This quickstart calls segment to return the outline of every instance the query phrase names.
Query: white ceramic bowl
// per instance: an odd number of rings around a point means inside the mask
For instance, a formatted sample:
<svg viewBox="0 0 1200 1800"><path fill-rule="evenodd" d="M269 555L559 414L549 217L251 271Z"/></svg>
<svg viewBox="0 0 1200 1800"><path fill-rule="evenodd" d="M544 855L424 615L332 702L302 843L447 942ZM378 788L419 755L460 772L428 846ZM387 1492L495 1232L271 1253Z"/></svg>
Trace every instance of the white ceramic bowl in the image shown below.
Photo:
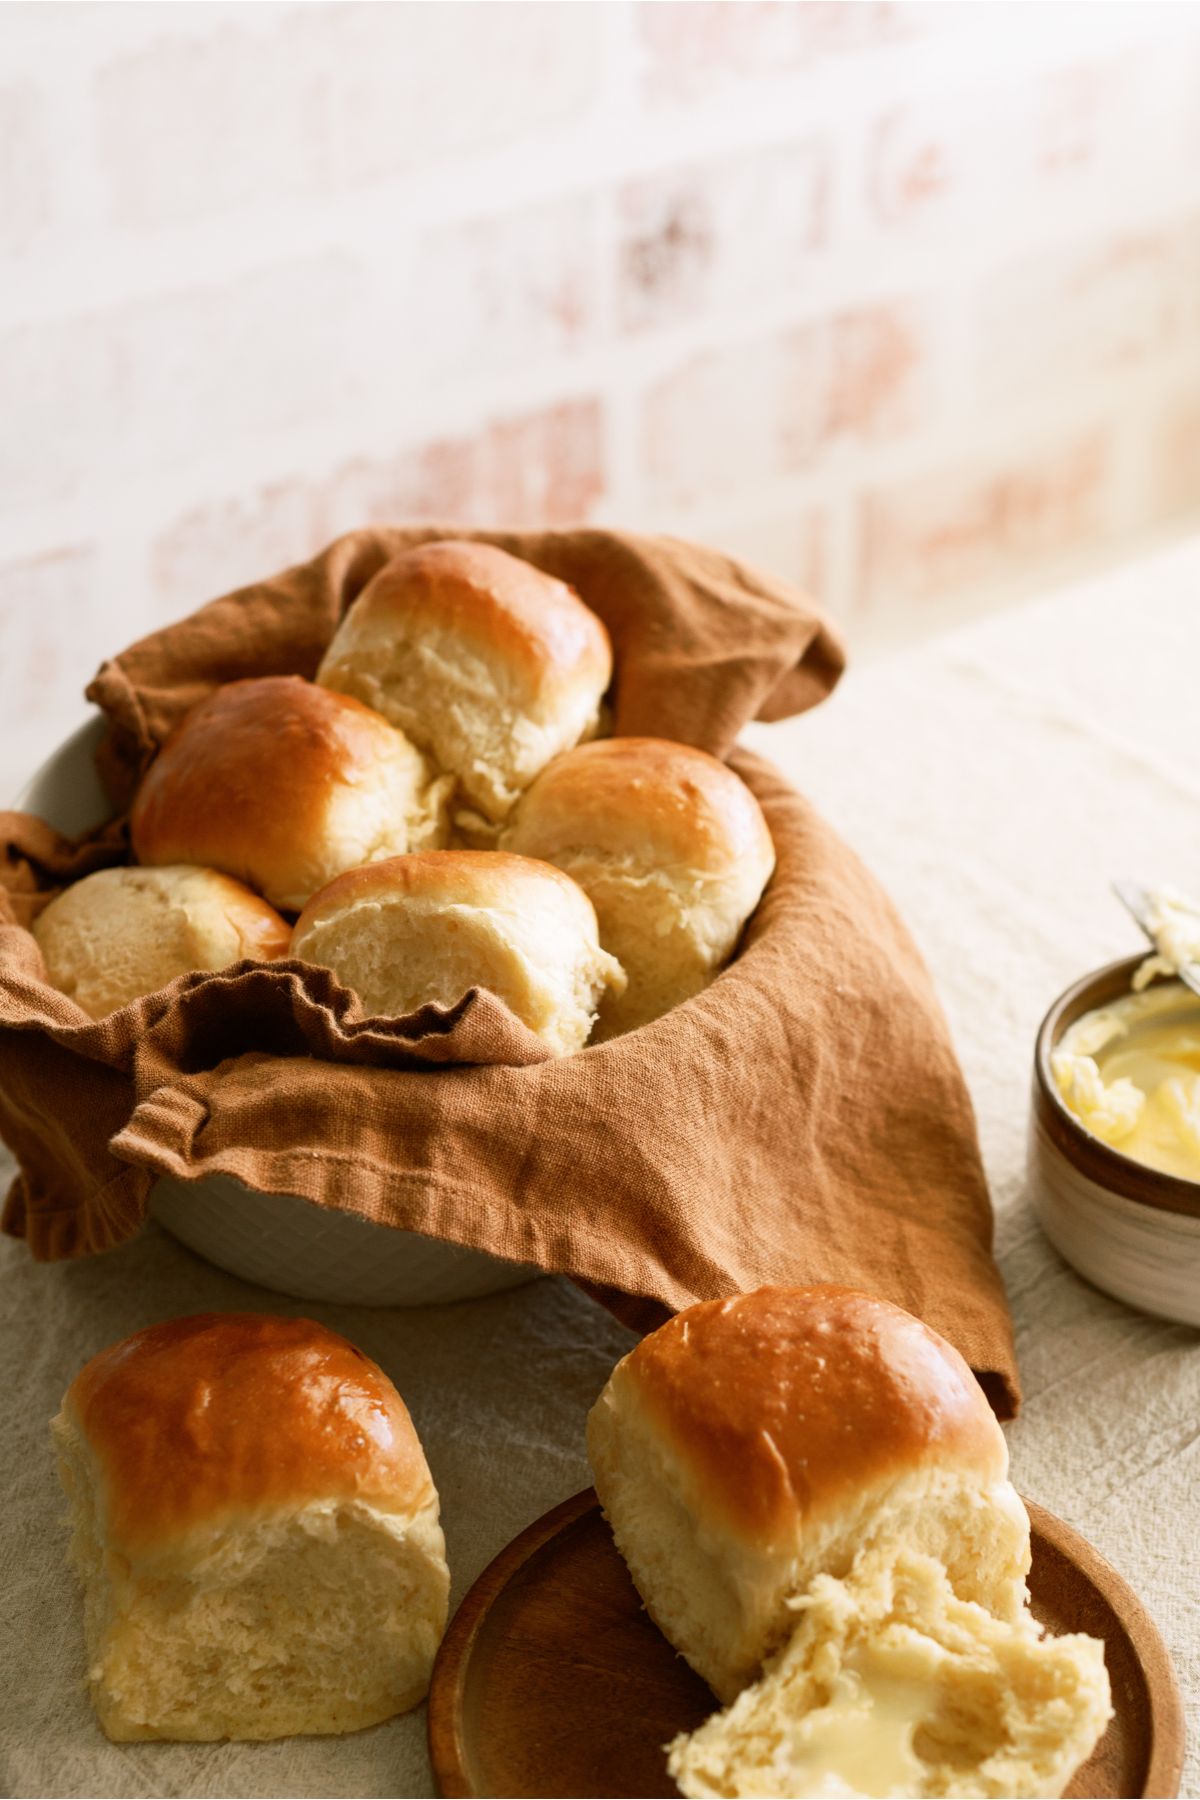
<svg viewBox="0 0 1200 1800"><path fill-rule="evenodd" d="M1130 1306L1189 1325L1200 1325L1200 1184L1145 1167L1089 1133L1060 1098L1049 1058L1068 1027L1084 1014L1129 993L1132 975L1144 959L1140 955L1108 966L1081 979L1057 999L1041 1025L1036 1042L1027 1166L1035 1208L1044 1231L1059 1253L1089 1281Z"/></svg>
<svg viewBox="0 0 1200 1800"><path fill-rule="evenodd" d="M162 1177L155 1182L149 1208L158 1221L193 1251L232 1273L275 1290L306 1299L381 1306L410 1306L455 1301L497 1292L535 1278L539 1271L414 1233L383 1226L285 1194L258 1194L233 1178L217 1176L186 1183ZM94 767L94 752L103 730L96 716L78 729L45 763L13 804L34 813L67 835L76 835L104 821L109 808Z"/></svg>

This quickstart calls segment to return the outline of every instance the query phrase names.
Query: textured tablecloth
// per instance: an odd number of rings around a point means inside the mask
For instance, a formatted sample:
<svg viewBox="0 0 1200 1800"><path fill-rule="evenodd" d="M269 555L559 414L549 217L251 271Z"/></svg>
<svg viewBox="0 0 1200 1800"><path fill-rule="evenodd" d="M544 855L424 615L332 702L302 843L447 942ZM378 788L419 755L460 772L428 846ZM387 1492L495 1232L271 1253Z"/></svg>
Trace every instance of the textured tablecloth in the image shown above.
<svg viewBox="0 0 1200 1800"><path fill-rule="evenodd" d="M1000 1260L1014 1310L1026 1390L1024 1415L1008 1430L1018 1486L1081 1529L1145 1598L1175 1657L1194 1739L1182 1792L1200 1793L1196 1735L1200 1674L1200 1335L1135 1313L1088 1288L1054 1255L1035 1224L1024 1182L1024 1143L1033 1034L1048 1003L1078 973L1139 946L1136 934L1106 890L1121 872L1200 890L1200 542L851 676L819 713L747 735L813 797L886 882L922 944L946 1003L976 1104L997 1213ZM81 1689L81 1609L63 1561L64 1531L45 1423L82 1360L104 1345L162 1316L206 1309L263 1308L313 1313L352 1338L385 1367L409 1402L440 1490L456 1601L486 1563L523 1525L588 1482L583 1443L584 1414L630 1336L566 1284L546 1279L489 1300L407 1313L296 1304L222 1275L151 1227L136 1244L92 1262L36 1268L18 1243L0 1243L0 1469L0 1790L19 1795L405 1795L431 1792L422 1712L347 1739L304 1739L263 1746L109 1746L94 1723Z"/></svg>

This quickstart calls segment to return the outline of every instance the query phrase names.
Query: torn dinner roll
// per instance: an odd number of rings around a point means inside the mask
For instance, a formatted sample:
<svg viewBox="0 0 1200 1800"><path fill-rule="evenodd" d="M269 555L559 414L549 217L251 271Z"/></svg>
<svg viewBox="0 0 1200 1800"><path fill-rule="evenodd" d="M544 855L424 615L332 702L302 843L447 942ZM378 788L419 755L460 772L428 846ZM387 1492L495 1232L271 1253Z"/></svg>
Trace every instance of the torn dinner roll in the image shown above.
<svg viewBox="0 0 1200 1800"><path fill-rule="evenodd" d="M599 1498L648 1612L730 1710L672 1746L671 1769L688 1794L1000 1794L1005 1778L1033 1783L1013 1792L1053 1793L1091 1749L1109 1714L1102 1648L1087 1638L1044 1642L1028 1612L1029 1520L1008 1475L1007 1446L981 1388L957 1351L906 1311L851 1289L774 1288L690 1307L643 1341L618 1365L588 1419L588 1443Z"/></svg>
<svg viewBox="0 0 1200 1800"><path fill-rule="evenodd" d="M624 979L619 963L600 947L593 907L577 884L548 864L503 852L436 851L395 858L350 872L317 893L297 922L292 941L292 955L332 968L344 985L356 991L366 1013L403 1016L430 1002L452 1007L474 987L490 988L558 1056L583 1048L603 994L620 988Z"/></svg>
<svg viewBox="0 0 1200 1800"><path fill-rule="evenodd" d="M344 1732L377 1723L416 1704L424 1696L446 1619L449 1583L436 1491L407 1409L384 1372L346 1340L311 1320L233 1313L182 1318L150 1327L100 1353L75 1377L52 1428L74 1524L70 1555L83 1584L89 1689L100 1723L112 1740L259 1738Z"/></svg>
<svg viewBox="0 0 1200 1800"><path fill-rule="evenodd" d="M758 800L730 768L705 752L687 745L653 738L618 737L586 744L552 761L524 795L504 840L508 849L555 863L581 885L596 909L603 945L622 962L629 982L623 994L608 996L602 1008L597 1037L609 1037L653 1020L705 987L729 960L774 868L775 848Z"/></svg>
<svg viewBox="0 0 1200 1800"><path fill-rule="evenodd" d="M120 867L97 871L66 888L41 913L32 926L51 984L78 1002L96 1020L192 971L221 969L244 960L272 960L288 955L291 927L266 901L239 882L210 869L186 865L171 865L159 868Z"/></svg>
<svg viewBox="0 0 1200 1800"><path fill-rule="evenodd" d="M283 911L299 911L313 893L343 871L385 857L446 841L448 782L436 779L413 744L384 718L359 702L292 675L228 682L192 709L169 737L141 783L130 818L133 850L142 865L197 863L224 871L258 890Z"/></svg>
<svg viewBox="0 0 1200 1800"><path fill-rule="evenodd" d="M391 559L353 602L326 652L316 679L326 687L358 697L404 731L456 785L458 801L492 826L506 817L521 791L553 757L595 732L612 670L611 646L605 628L570 586L515 556L488 545L449 540L418 546Z"/></svg>

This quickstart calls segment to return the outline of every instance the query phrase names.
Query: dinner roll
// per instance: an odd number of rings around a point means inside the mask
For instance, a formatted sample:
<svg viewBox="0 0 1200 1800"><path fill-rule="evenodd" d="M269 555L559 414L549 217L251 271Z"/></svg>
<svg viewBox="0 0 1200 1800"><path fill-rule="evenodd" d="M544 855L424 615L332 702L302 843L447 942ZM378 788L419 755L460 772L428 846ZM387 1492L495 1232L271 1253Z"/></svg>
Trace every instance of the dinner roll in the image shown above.
<svg viewBox="0 0 1200 1800"><path fill-rule="evenodd" d="M1094 1746L1111 1713L1102 1645L1084 1636L1047 1641L1028 1611L1029 1520L1008 1478L1007 1446L981 1389L961 1356L934 1332L895 1306L844 1287L773 1288L689 1308L642 1342L618 1365L588 1420L588 1441L598 1494L647 1610L728 1708L670 1746L669 1768L685 1795L1057 1795Z"/></svg>
<svg viewBox="0 0 1200 1800"><path fill-rule="evenodd" d="M842 1579L865 1549L894 1545L940 1558L956 1593L1009 1620L1021 1615L1030 1558L1028 1517L1007 1476L1007 1445L979 1385L958 1352L922 1324L895 1306L848 1289L774 1288L690 1307L644 1340L618 1365L588 1418L588 1441L597 1492L647 1609L670 1640L725 1702L734 1699L796 1622L792 1604L820 1573Z"/></svg>
<svg viewBox="0 0 1200 1800"><path fill-rule="evenodd" d="M201 1315L155 1325L94 1356L72 1383L52 1428L73 1519L71 1556L84 1585L89 1690L101 1724L113 1740L269 1738L353 1730L385 1720L422 1699L446 1619L449 1584L436 1491L408 1411L385 1373L346 1340L311 1320L234 1313Z"/></svg>
<svg viewBox="0 0 1200 1800"><path fill-rule="evenodd" d="M1028 1612L1009 1622L957 1596L938 1561L904 1549L893 1560L871 1559L849 1579L817 1576L796 1615L795 1633L769 1661L761 1679L690 1735L682 1733L670 1747L668 1768L684 1795L805 1797L826 1794L870 1796L1059 1796L1096 1745L1112 1712L1102 1643L1082 1634L1047 1639Z"/></svg>
<svg viewBox="0 0 1200 1800"><path fill-rule="evenodd" d="M33 926L51 984L77 1001L96 1020L192 970L217 970L246 959L266 961L288 955L291 928L269 904L239 882L210 869L182 864L155 868L118 867L91 874L66 889L42 911Z"/></svg>
<svg viewBox="0 0 1200 1800"><path fill-rule="evenodd" d="M444 540L393 557L361 592L334 636L316 677L324 686L357 696L401 728L458 787L459 800L493 823L504 819L519 794L551 758L596 731L602 697L612 675L611 647L605 627L568 585L496 547Z"/></svg>
<svg viewBox="0 0 1200 1800"><path fill-rule="evenodd" d="M317 894L296 923L291 947L294 956L330 967L358 996L366 1013L403 1016L432 1001L450 1007L476 986L490 989L559 1056L580 1049L588 1038L600 995L624 982L619 963L600 948L594 911L581 889L551 866L503 852L468 851L421 852L350 871Z"/></svg>
<svg viewBox="0 0 1200 1800"><path fill-rule="evenodd" d="M131 818L133 849L141 864L201 863L243 879L283 910L298 911L317 889L345 870L376 859L445 841L448 782L432 779L423 757L400 731L361 703L290 675L233 682L218 688L189 712L168 739L140 785Z"/></svg>
<svg viewBox="0 0 1200 1800"><path fill-rule="evenodd" d="M622 737L589 743L558 758L530 785L504 841L508 849L554 863L580 883L596 908L602 944L623 963L629 982L623 995L611 995L602 1006L596 1039L612 1036L655 1019L708 984L732 954L746 919L756 906L775 864L774 845L757 799L730 768L697 748L660 739Z"/></svg>

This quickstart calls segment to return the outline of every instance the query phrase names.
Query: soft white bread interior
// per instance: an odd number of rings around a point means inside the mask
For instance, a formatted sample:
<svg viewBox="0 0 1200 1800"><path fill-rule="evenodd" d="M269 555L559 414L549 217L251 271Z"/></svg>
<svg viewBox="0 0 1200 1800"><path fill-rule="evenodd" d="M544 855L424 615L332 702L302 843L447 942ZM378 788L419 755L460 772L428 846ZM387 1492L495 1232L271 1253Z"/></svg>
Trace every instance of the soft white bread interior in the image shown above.
<svg viewBox="0 0 1200 1800"><path fill-rule="evenodd" d="M939 1561L903 1550L896 1557L865 1558L845 1581L819 1575L797 1607L795 1633L769 1661L760 1679L692 1734L679 1736L670 1747L668 1769L683 1793L690 1796L1014 1796L1058 1796L1091 1752L1112 1714L1102 1644L1082 1634L1048 1639L1029 1614L1005 1621L955 1594Z"/></svg>
<svg viewBox="0 0 1200 1800"><path fill-rule="evenodd" d="M238 881L210 869L184 865L155 868L120 867L98 871L69 886L44 909L32 926L51 982L97 1020L141 996L163 988L180 975L197 970L218 970L245 959L271 960L288 955L291 928L273 907Z"/></svg>
<svg viewBox="0 0 1200 1800"><path fill-rule="evenodd" d="M655 1622L731 1710L672 1748L672 1769L688 1794L993 1794L1006 1779L1064 1783L1093 1746L1109 1714L1101 1647L1083 1639L1042 1647L1028 1611L1029 1521L1008 1476L1007 1446L981 1388L955 1349L905 1311L852 1289L773 1288L689 1308L643 1341L618 1365L588 1419L588 1443L598 1494L638 1590ZM832 1696L852 1720L804 1721ZM1059 1787L1034 1785L1011 1792L1058 1793ZM767 1662L760 1685L738 1700Z"/></svg>
<svg viewBox="0 0 1200 1800"><path fill-rule="evenodd" d="M357 994L367 1014L403 1016L430 1002L452 1007L473 987L489 988L558 1056L576 1051L586 1043L602 994L623 984L621 966L600 947L594 910L580 887L550 865L506 853L464 850L417 853L350 871L317 894L296 922L291 952L299 958L330 967Z"/></svg>
<svg viewBox="0 0 1200 1800"><path fill-rule="evenodd" d="M97 1355L76 1378L52 1427L74 1524L70 1555L84 1586L88 1686L100 1723L112 1740L259 1738L346 1732L380 1722L423 1698L446 1619L449 1584L435 1488L408 1412L388 1377L354 1346L311 1320L215 1313L155 1325Z"/></svg>
<svg viewBox="0 0 1200 1800"><path fill-rule="evenodd" d="M504 838L506 848L554 863L581 884L596 909L602 944L620 960L629 980L625 992L605 999L596 1034L597 1041L651 1021L707 985L731 957L746 920L757 904L775 865L774 845L757 799L731 769L698 748L658 739L621 737L588 743L554 760L529 787Z"/></svg>
<svg viewBox="0 0 1200 1800"><path fill-rule="evenodd" d="M380 858L447 841L449 782L435 779L418 749L385 719L363 704L292 675L231 682L218 688L184 717L148 770L137 795L131 817L132 844L138 861L146 865L197 863L221 870L257 889L282 911L298 911L316 891L343 871Z"/></svg>
<svg viewBox="0 0 1200 1800"><path fill-rule="evenodd" d="M418 547L389 561L354 601L327 650L316 679L325 686L355 696L384 715L429 755L438 772L455 778L458 809L492 824L504 819L519 794L550 759L595 732L612 669L611 647L605 627L568 585L496 547L451 540Z"/></svg>
<svg viewBox="0 0 1200 1800"><path fill-rule="evenodd" d="M1010 1619L1022 1612L1030 1554L1028 1517L1008 1478L1006 1441L972 1372L953 1348L901 1309L845 1288L771 1289L688 1308L648 1337L618 1364L588 1418L588 1443L598 1494L639 1591L657 1624L723 1701L733 1700L792 1629L791 1603L820 1572L843 1577L861 1553L891 1543L940 1557L957 1592Z"/></svg>

